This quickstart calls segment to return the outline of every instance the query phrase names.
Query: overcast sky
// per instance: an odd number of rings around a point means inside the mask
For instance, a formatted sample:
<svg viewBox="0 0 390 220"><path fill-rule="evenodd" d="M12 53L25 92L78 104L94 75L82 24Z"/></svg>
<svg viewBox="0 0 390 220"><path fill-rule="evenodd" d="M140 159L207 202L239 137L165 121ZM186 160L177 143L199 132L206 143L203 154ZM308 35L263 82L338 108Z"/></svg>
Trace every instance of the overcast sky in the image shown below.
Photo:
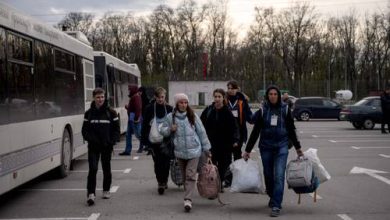
<svg viewBox="0 0 390 220"><path fill-rule="evenodd" d="M147 15L157 6L161 4L166 4L174 8L176 8L182 0L0 0L24 12L33 16L38 19L51 24L55 24L64 17L64 15L70 12L87 12L96 14L98 17L108 11L121 12L131 11L135 15ZM341 16L349 13L353 7L359 15L369 14L374 11L387 10L390 0L308 0L312 5L316 7L317 12L327 16ZM254 17L253 8L257 6L267 7L272 6L277 9L289 7L293 1L289 0L230 0L228 8L232 23L235 28L239 27L244 31L246 26L251 23ZM200 5L206 3L211 0L195 0ZM301 0L294 0L300 2L304 2Z"/></svg>

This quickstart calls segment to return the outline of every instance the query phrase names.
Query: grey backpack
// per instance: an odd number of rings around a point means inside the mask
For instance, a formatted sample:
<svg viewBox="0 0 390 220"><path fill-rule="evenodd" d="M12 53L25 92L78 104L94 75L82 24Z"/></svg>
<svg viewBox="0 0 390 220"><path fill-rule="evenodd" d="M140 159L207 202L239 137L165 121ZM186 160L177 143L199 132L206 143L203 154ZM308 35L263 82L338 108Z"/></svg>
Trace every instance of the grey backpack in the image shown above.
<svg viewBox="0 0 390 220"><path fill-rule="evenodd" d="M286 177L287 183L289 188L306 187L311 185L312 181L313 173L313 169L311 161L309 159L302 157L299 158L294 160L290 161L287 166Z"/></svg>

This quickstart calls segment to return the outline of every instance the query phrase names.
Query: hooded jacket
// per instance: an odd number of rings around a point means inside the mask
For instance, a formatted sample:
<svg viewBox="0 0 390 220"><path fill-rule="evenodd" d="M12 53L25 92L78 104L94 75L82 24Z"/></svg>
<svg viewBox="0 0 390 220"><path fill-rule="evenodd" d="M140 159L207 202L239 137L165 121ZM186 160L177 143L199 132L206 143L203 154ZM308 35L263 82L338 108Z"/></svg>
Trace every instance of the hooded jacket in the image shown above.
<svg viewBox="0 0 390 220"><path fill-rule="evenodd" d="M286 104L281 100L281 94L279 89L275 86L270 86L267 90L265 96L265 100L261 109L256 112L254 118L255 124L247 145L245 151L250 153L260 135L259 148L272 148L287 147L290 140L296 149L300 149L301 147L300 143L297 138L296 131L293 118L290 110ZM268 94L271 89L275 89L278 94L278 100L276 104L273 104L269 101ZM271 122L273 116L277 116L276 124Z"/></svg>
<svg viewBox="0 0 390 220"><path fill-rule="evenodd" d="M93 101L89 110L86 111L84 115L84 121L82 127L82 133L83 137L88 143L88 149L98 151L106 151L104 150L112 151L113 145L117 142L119 142L120 134L119 119L116 112L112 109L108 107L108 103L106 100L104 103L99 109L96 108L95 101Z"/></svg>
<svg viewBox="0 0 390 220"><path fill-rule="evenodd" d="M142 115L142 99L139 94L138 91L138 86L136 85L130 85L128 86L129 92L129 99L130 97L129 103L127 109L128 115L129 117L131 113L134 113L134 121L139 121L139 119Z"/></svg>

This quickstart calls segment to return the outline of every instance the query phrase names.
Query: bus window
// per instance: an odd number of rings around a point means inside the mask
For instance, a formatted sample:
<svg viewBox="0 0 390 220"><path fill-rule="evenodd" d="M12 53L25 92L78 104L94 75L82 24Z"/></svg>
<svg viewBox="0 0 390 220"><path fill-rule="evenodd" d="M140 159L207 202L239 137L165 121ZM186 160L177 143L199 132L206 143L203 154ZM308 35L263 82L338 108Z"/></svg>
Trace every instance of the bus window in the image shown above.
<svg viewBox="0 0 390 220"><path fill-rule="evenodd" d="M25 65L9 62L8 63L8 69L7 80L9 88L9 96L7 101L9 106L10 122L20 122L24 121L33 120L35 116L33 101L33 80L31 72L31 67Z"/></svg>
<svg viewBox="0 0 390 220"><path fill-rule="evenodd" d="M29 63L32 63L32 41L10 33L8 35L8 51L7 49L8 55L10 60L13 59Z"/></svg>
<svg viewBox="0 0 390 220"><path fill-rule="evenodd" d="M7 97L6 82L5 61L5 36L4 29L0 28L0 125L5 124L8 122L8 107L6 101Z"/></svg>
<svg viewBox="0 0 390 220"><path fill-rule="evenodd" d="M35 102L37 117L39 119L60 116L61 114L61 109L59 105L55 101L55 86L53 82L54 78L52 74L52 62L51 47L47 44L35 40L34 49L35 71L34 75L35 81Z"/></svg>
<svg viewBox="0 0 390 220"><path fill-rule="evenodd" d="M72 55L66 52L56 49L55 50L55 70L57 71L61 71L65 72L74 73L75 71L75 59L74 55Z"/></svg>

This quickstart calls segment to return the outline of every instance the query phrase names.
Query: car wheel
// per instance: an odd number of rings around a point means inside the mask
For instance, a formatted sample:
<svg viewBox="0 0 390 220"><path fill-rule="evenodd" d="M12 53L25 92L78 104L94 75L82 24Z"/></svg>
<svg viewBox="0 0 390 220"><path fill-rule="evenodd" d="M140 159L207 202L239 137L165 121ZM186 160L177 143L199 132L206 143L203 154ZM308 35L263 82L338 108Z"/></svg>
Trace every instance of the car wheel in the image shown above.
<svg viewBox="0 0 390 220"><path fill-rule="evenodd" d="M375 124L373 121L374 120L369 119L365 119L363 122L363 125L364 129L370 130L374 128Z"/></svg>
<svg viewBox="0 0 390 220"><path fill-rule="evenodd" d="M352 122L353 127L357 129L361 129L363 127L362 123L356 122Z"/></svg>
<svg viewBox="0 0 390 220"><path fill-rule="evenodd" d="M304 121L309 121L310 117L310 114L307 112L305 111L301 113L300 114L299 118Z"/></svg>

